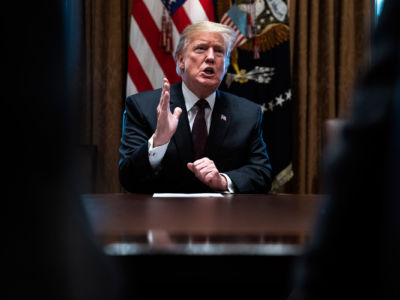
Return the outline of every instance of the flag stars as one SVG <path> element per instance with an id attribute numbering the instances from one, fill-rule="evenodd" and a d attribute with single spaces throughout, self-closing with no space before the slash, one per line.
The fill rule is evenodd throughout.
<path id="1" fill-rule="evenodd" d="M 291 90 L 290 89 L 285 93 L 286 97 L 286 101 L 287 100 L 291 99 Z"/>
<path id="2" fill-rule="evenodd" d="M 276 106 L 279 106 L 283 107 L 284 103 L 287 101 L 291 100 L 291 90 L 289 89 L 288 91 L 274 98 L 273 100 L 264 102 L 261 106 L 261 109 L 263 113 L 267 111 L 273 111 Z"/>
<path id="3" fill-rule="evenodd" d="M 273 111 L 274 107 L 273 101 L 271 101 L 268 103 L 268 107 L 270 111 Z"/>
<path id="4" fill-rule="evenodd" d="M 261 106 L 262 113 L 263 113 L 269 109 L 266 107 L 266 103 L 263 103 Z"/>
<path id="5" fill-rule="evenodd" d="M 276 102 L 276 105 L 282 106 L 285 101 L 285 99 L 281 96 L 283 95 L 278 95 L 280 96 L 275 98 Z"/>

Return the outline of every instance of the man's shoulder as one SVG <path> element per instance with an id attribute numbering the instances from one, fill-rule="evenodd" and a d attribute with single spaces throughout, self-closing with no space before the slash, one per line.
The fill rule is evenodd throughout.
<path id="1" fill-rule="evenodd" d="M 218 90 L 218 96 L 229 105 L 236 108 L 242 108 L 248 110 L 260 110 L 260 105 L 259 105 L 252 101 L 246 98 L 224 91 Z"/>
<path id="2" fill-rule="evenodd" d="M 158 89 L 145 91 L 134 94 L 131 95 L 126 98 L 126 102 L 128 103 L 137 102 L 148 101 L 152 101 L 152 99 L 155 99 L 158 103 L 161 92 L 161 88 Z M 158 100 L 157 98 L 158 95 Z"/>
<path id="3" fill-rule="evenodd" d="M 151 105 L 151 106 L 155 104 L 158 105 L 161 96 L 162 88 L 158 88 L 158 89 L 144 91 L 128 96 L 125 100 L 127 104 L 131 104 L 136 103 L 134 104 L 142 105 L 142 104 L 146 106 Z M 181 82 L 179 82 L 171 85 L 170 89 L 172 94 L 181 89 Z"/>
<path id="4" fill-rule="evenodd" d="M 155 111 L 159 103 L 161 94 L 161 87 L 160 89 L 150 90 L 141 92 L 128 96 L 125 101 L 125 105 L 126 109 L 131 110 L 138 110 L 143 112 L 146 113 L 150 112 Z"/>

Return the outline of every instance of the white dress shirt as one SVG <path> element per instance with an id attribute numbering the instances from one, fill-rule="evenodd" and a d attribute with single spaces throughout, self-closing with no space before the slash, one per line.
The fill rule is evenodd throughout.
<path id="1" fill-rule="evenodd" d="M 188 89 L 186 85 L 182 81 L 182 92 L 184 97 L 190 128 L 191 131 L 192 129 L 195 117 L 198 111 L 198 107 L 194 104 L 200 99 L 192 92 Z M 153 136 L 148 140 L 149 146 L 149 161 L 152 167 L 155 171 L 160 167 L 161 163 L 167 149 L 169 142 L 163 145 L 153 148 Z M 215 104 L 216 91 L 204 99 L 209 103 L 209 107 L 205 107 L 205 118 L 208 134 L 210 129 L 212 112 Z M 226 179 L 228 184 L 228 192 L 233 193 L 234 191 L 232 182 L 229 177 L 225 174 L 221 173 Z"/>

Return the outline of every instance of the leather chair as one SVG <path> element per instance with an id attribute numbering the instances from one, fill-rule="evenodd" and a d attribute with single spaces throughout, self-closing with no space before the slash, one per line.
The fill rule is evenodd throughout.
<path id="1" fill-rule="evenodd" d="M 324 151 L 333 145 L 338 137 L 339 134 L 346 120 L 342 119 L 336 118 L 334 119 L 328 119 L 324 121 L 323 136 L 323 149 Z"/>

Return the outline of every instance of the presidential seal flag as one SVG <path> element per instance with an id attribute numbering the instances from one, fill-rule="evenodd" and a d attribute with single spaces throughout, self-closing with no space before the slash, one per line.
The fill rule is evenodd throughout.
<path id="1" fill-rule="evenodd" d="M 247 15 L 247 24 L 245 42 L 243 37 L 240 44 L 231 54 L 231 64 L 220 88 L 246 98 L 259 104 L 263 112 L 263 122 L 262 126 L 264 139 L 267 145 L 267 149 L 273 170 L 274 178 L 271 191 L 274 192 L 278 191 L 293 177 L 292 164 L 291 108 L 290 57 L 288 15 L 288 9 L 286 1 L 280 0 L 257 0 L 249 1 L 245 0 L 227 1 L 218 1 L 218 20 L 234 28 L 240 28 L 240 32 L 243 32 L 243 14 Z M 227 19 L 229 15 L 229 22 L 223 21 Z"/>
<path id="2" fill-rule="evenodd" d="M 164 76 L 173 84 L 181 80 L 177 73 L 173 54 L 181 33 L 190 24 L 206 20 L 215 21 L 213 0 L 133 0 L 131 21 L 130 26 L 129 50 L 128 55 L 128 72 L 126 90 L 127 96 L 143 91 L 161 88 Z"/>

